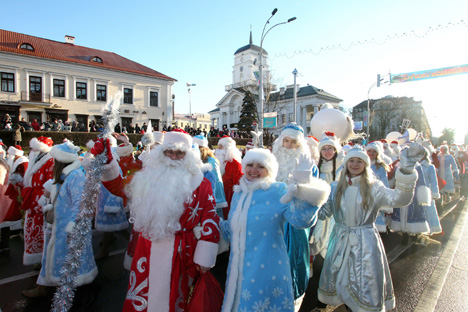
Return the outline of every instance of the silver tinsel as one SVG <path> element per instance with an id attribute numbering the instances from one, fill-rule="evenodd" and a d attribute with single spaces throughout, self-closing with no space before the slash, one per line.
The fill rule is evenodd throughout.
<path id="1" fill-rule="evenodd" d="M 64 265 L 61 270 L 60 285 L 55 293 L 52 307 L 52 311 L 57 312 L 64 312 L 69 311 L 72 306 L 76 287 L 76 279 L 81 262 L 86 240 L 92 229 L 91 223 L 95 214 L 95 210 L 98 196 L 101 188 L 101 177 L 104 169 L 103 166 L 107 161 L 107 149 L 104 152 L 96 156 L 91 162 L 86 174 L 86 179 L 80 205 L 80 211 L 75 220 L 75 224 L 72 231 L 67 238 L 67 242 L 68 250 Z M 122 92 L 119 92 L 115 97 L 111 99 L 103 109 L 103 121 L 106 128 L 98 137 L 105 139 L 111 136 L 117 123 L 118 109 L 120 105 L 122 97 Z"/>

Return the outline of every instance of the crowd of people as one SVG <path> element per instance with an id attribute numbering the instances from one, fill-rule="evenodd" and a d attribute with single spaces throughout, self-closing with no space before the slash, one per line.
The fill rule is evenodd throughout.
<path id="1" fill-rule="evenodd" d="M 1 252 L 9 252 L 10 229 L 22 228 L 24 236 L 23 265 L 36 265 L 41 268 L 36 287 L 22 292 L 28 298 L 44 297 L 59 286 L 62 267 L 69 249 L 67 237 L 74 229 L 90 164 L 99 155 L 105 155 L 99 198 L 94 209 L 94 229 L 103 233 L 99 252 L 93 253 L 91 232 L 85 233 L 84 249 L 80 251 L 80 265 L 75 278 L 77 287 L 92 283 L 99 273 L 95 260 L 107 257 L 114 232 L 130 233 L 123 266 L 130 271 L 123 311 L 209 311 L 194 305 L 199 280 L 213 274 L 217 282 L 204 285 L 225 290 L 216 311 L 299 311 L 311 274 L 310 265 L 319 260 L 323 261 L 318 292 L 319 304 L 316 309 L 344 304 L 348 311 L 388 311 L 396 307 L 390 272 L 380 233 L 390 231 L 403 232 L 407 240 L 422 240 L 442 231 L 435 201 L 447 202 L 459 191 L 461 179 L 467 176 L 468 154 L 463 146 L 441 144 L 437 149 L 420 135 L 413 141 L 374 141 L 362 146 L 338 139 L 334 132 L 324 131 L 320 138 L 309 136 L 297 123 L 289 123 L 269 149 L 251 145 L 243 154 L 230 134 L 220 137 L 216 151 L 209 147 L 207 137 L 220 134 L 169 129 L 165 132 L 155 131 L 145 124 L 125 129 L 117 125 L 112 138 L 90 141 L 84 154 L 70 141 L 54 142 L 49 138 L 40 136 L 29 141 L 29 155 L 25 156 L 20 144 L 8 147 L 0 143 L 0 204 Z M 138 129 L 143 136 L 136 152 L 126 133 L 134 133 Z"/>

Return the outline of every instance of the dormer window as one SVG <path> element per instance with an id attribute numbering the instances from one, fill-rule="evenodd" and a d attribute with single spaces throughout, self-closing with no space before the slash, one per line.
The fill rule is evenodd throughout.
<path id="1" fill-rule="evenodd" d="M 92 58 L 91 61 L 92 62 L 103 63 L 102 59 L 100 57 L 96 56 Z"/>
<path id="2" fill-rule="evenodd" d="M 31 51 L 35 51 L 34 50 L 33 46 L 27 43 L 22 43 L 24 44 L 21 44 L 19 48 L 22 49 Z"/>

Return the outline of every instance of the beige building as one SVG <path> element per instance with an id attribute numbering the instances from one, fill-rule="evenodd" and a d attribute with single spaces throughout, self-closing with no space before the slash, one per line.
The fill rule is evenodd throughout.
<path id="1" fill-rule="evenodd" d="M 0 30 L 0 118 L 9 113 L 15 123 L 22 118 L 32 122 L 34 118 L 41 122 L 56 118 L 67 122 L 77 121 L 87 126 L 91 120 L 101 123 L 101 110 L 104 104 L 120 91 L 123 95 L 120 111 L 119 121 L 122 127 L 137 123 L 142 124 L 151 120 L 152 124 L 159 129 L 164 124 L 170 124 L 173 119 L 173 106 L 172 85 L 177 80 L 114 53 L 75 45 L 73 36 L 65 36 L 65 42 L 59 42 L 4 30 Z"/>
<path id="2" fill-rule="evenodd" d="M 173 126 L 176 126 L 184 130 L 186 126 L 190 127 L 190 126 L 195 129 L 206 130 L 207 132 L 209 131 L 211 126 L 210 115 L 208 114 L 192 114 L 192 118 L 190 120 L 190 115 L 181 114 L 175 113 L 174 117 L 174 121 L 172 123 Z"/>

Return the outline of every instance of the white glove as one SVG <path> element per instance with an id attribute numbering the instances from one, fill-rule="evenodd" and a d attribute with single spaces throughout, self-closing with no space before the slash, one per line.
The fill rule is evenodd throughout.
<path id="1" fill-rule="evenodd" d="M 405 174 L 411 174 L 413 171 L 417 162 L 420 161 L 425 154 L 425 150 L 423 146 L 417 143 L 410 143 L 408 147 L 403 148 L 400 153 L 400 170 Z"/>
<path id="2" fill-rule="evenodd" d="M 294 170 L 292 175 L 293 179 L 294 180 L 290 182 L 301 183 L 308 183 L 310 180 L 312 169 L 313 164 L 314 166 L 314 161 L 306 154 L 301 154 L 297 160 L 296 161 L 295 170 Z"/>
<path id="3" fill-rule="evenodd" d="M 103 165 L 103 169 L 104 169 L 101 179 L 101 181 L 105 182 L 107 181 L 111 181 L 117 178 L 120 174 L 120 167 L 114 157 L 111 162 L 109 164 Z"/>

